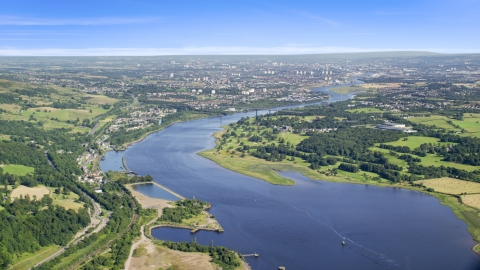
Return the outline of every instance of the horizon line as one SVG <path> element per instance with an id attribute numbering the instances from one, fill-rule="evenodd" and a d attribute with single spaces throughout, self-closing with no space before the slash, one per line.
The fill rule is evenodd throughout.
<path id="1" fill-rule="evenodd" d="M 170 48 L 94 48 L 72 49 L 57 49 L 53 48 L 47 49 L 24 49 L 6 48 L 0 49 L 0 56 L 29 56 L 33 57 L 50 56 L 73 56 L 131 56 L 159 56 L 202 55 L 230 55 L 234 56 L 261 55 L 320 55 L 345 54 L 385 53 L 390 53 L 394 52 L 401 53 L 449 54 L 479 54 L 480 50 L 472 49 L 457 49 L 457 50 L 437 48 L 422 49 L 414 48 L 401 49 L 395 48 L 386 48 L 382 49 L 376 48 L 334 47 L 314 47 L 292 46 L 278 46 L 276 47 L 192 47 Z"/>

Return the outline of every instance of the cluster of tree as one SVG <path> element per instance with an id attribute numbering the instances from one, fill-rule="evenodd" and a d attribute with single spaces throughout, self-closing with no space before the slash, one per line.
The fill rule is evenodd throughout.
<path id="1" fill-rule="evenodd" d="M 13 255 L 18 255 L 27 252 L 34 252 L 40 248 L 53 244 L 60 245 L 65 245 L 73 236 L 77 231 L 86 226 L 91 221 L 86 208 L 79 209 L 78 213 L 73 210 L 66 210 L 62 207 L 52 205 L 53 200 L 46 194 L 42 199 L 32 200 L 27 196 L 23 198 L 17 198 L 13 202 L 9 201 L 4 204 L 5 211 L 0 211 L 0 223 L 2 227 L 0 231 L 0 260 L 3 267 L 7 267 L 10 262 Z"/>
<path id="2" fill-rule="evenodd" d="M 391 181 L 394 182 L 411 181 L 418 180 L 418 177 L 412 176 L 406 175 L 408 174 L 403 174 L 400 172 L 401 168 L 400 166 L 393 164 L 388 163 L 384 164 L 366 163 L 361 163 L 359 167 L 362 171 L 366 171 L 376 173 L 381 177 Z"/>
<path id="3" fill-rule="evenodd" d="M 359 171 L 359 170 L 358 166 L 354 165 L 355 164 L 341 163 L 338 167 L 338 169 L 345 171 L 351 172 L 355 173 Z"/>
<path id="4" fill-rule="evenodd" d="M 414 162 L 421 162 L 421 159 L 417 157 L 411 156 L 413 155 L 404 154 L 399 156 L 398 157 L 398 158 L 404 160 L 409 163 Z"/>
<path id="5" fill-rule="evenodd" d="M 445 148 L 438 147 L 434 150 L 440 155 L 444 156 L 444 160 L 448 161 L 476 166 L 480 166 L 480 139 L 473 137 L 463 137 L 455 135 L 446 135 L 439 138 L 443 142 L 453 142 L 458 143 L 450 148 L 443 147 Z"/>
<path id="6" fill-rule="evenodd" d="M 147 175 L 145 176 L 133 176 L 131 177 L 125 176 L 118 179 L 117 182 L 124 185 L 127 184 L 140 183 L 149 182 L 153 182 L 153 178 L 151 175 Z"/>
<path id="7" fill-rule="evenodd" d="M 213 262 L 219 265 L 224 269 L 235 269 L 241 265 L 240 259 L 235 252 L 227 248 L 220 246 L 215 246 L 211 245 L 209 246 L 205 246 L 201 245 L 194 241 L 190 242 L 185 242 L 179 243 L 166 241 L 162 244 L 169 248 L 174 250 L 178 250 L 184 252 L 195 252 L 208 253 L 212 259 Z"/>
<path id="8" fill-rule="evenodd" d="M 158 220 L 161 221 L 166 222 L 181 223 L 184 219 L 188 219 L 193 217 L 199 215 L 204 208 L 208 206 L 208 203 L 202 201 L 197 199 L 187 199 L 181 200 L 175 203 L 176 207 L 172 208 L 164 208 L 162 215 Z"/>
<path id="9" fill-rule="evenodd" d="M 43 96 L 48 96 L 51 94 L 58 94 L 58 91 L 54 90 L 56 89 L 49 88 L 38 87 L 34 88 L 26 89 L 21 89 L 15 90 L 15 92 L 21 95 L 30 96 L 28 97 Z"/>
<path id="10" fill-rule="evenodd" d="M 401 153 L 411 153 L 411 149 L 407 146 L 394 146 L 382 143 L 377 147 L 384 149 L 386 149 Z"/>
<path id="11" fill-rule="evenodd" d="M 355 159 L 360 154 L 368 152 L 368 148 L 373 146 L 375 143 L 379 143 L 395 141 L 406 136 L 405 134 L 393 131 L 368 129 L 362 127 L 352 128 L 340 129 L 332 133 L 321 133 L 304 140 L 296 146 L 297 150 L 309 153 L 316 153 L 322 155 L 347 156 Z"/>
<path id="12" fill-rule="evenodd" d="M 19 96 L 15 94 L 9 93 L 0 93 L 0 103 L 5 104 L 15 104 L 19 103 Z"/>
<path id="13" fill-rule="evenodd" d="M 52 105 L 53 107 L 59 109 L 77 109 L 81 107 L 83 105 L 76 102 L 68 101 L 64 102 L 58 101 L 56 101 L 52 103 Z"/>
<path id="14" fill-rule="evenodd" d="M 449 177 L 478 182 L 480 182 L 480 170 L 478 170 L 471 172 L 464 170 L 451 167 L 442 166 L 438 167 L 430 166 L 427 167 L 420 164 L 410 163 L 408 171 L 413 174 L 422 175 L 426 178 L 432 178 Z"/>
<path id="15" fill-rule="evenodd" d="M 33 167 L 37 167 L 44 166 L 48 164 L 46 159 L 43 153 L 37 148 L 35 144 L 28 144 L 13 142 L 0 142 L 0 164 L 16 164 L 28 166 Z"/>
<path id="16" fill-rule="evenodd" d="M 104 190 L 108 191 L 103 194 L 97 194 L 96 200 L 104 207 L 112 211 L 109 221 L 104 229 L 97 233 L 94 233 L 78 242 L 76 245 L 71 245 L 65 252 L 40 266 L 32 268 L 32 270 L 44 270 L 51 269 L 63 261 L 68 260 L 71 265 L 79 259 L 83 259 L 83 257 L 76 257 L 78 252 L 92 252 L 127 230 L 134 212 L 137 207 L 138 203 L 135 203 L 127 189 L 121 184 L 114 182 L 110 182 L 104 186 Z M 131 244 L 133 238 L 139 236 L 139 226 L 134 224 L 132 228 L 126 233 L 114 241 L 111 247 L 111 256 L 106 257 L 102 255 L 96 257 L 85 265 L 85 269 L 97 269 L 102 267 L 119 270 L 123 268 L 125 261 L 128 257 Z M 87 186 L 82 186 L 88 194 L 95 193 L 93 189 Z M 104 200 L 99 199 L 106 195 L 111 198 Z"/>

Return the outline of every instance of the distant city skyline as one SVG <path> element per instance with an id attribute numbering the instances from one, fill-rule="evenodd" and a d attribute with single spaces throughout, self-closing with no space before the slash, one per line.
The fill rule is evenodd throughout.
<path id="1" fill-rule="evenodd" d="M 248 1 L 157 1 L 143 0 L 91 1 L 32 1 L 18 0 L 4 2 L 0 11 L 0 56 L 114 56 L 182 55 L 249 54 L 308 54 L 385 51 L 425 51 L 443 53 L 480 53 L 480 38 L 478 34 L 480 22 L 477 18 L 480 7 L 480 0 L 370 1 Z"/>

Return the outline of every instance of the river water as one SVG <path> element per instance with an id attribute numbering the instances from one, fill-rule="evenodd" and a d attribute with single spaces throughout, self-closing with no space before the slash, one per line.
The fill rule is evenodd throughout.
<path id="1" fill-rule="evenodd" d="M 160 184 L 187 198 L 193 197 L 210 202 L 213 206 L 210 211 L 225 229 L 224 233 L 200 231 L 192 235 L 188 230 L 165 228 L 154 229 L 152 233 L 156 238 L 174 241 L 191 241 L 194 237 L 198 243 L 209 245 L 213 239 L 214 245 L 223 245 L 244 254 L 259 253 L 259 258 L 247 258 L 247 262 L 255 269 L 276 269 L 283 265 L 288 269 L 480 269 L 480 258 L 470 250 L 474 243 L 465 223 L 455 217 L 451 209 L 440 204 L 436 198 L 419 192 L 394 188 L 382 188 L 373 186 L 319 181 L 313 181 L 295 172 L 281 172 L 283 176 L 295 180 L 296 186 L 278 186 L 222 168 L 213 162 L 198 155 L 199 151 L 210 149 L 215 146 L 214 133 L 221 130 L 221 126 L 237 121 L 242 117 L 255 116 L 255 111 L 221 117 L 202 119 L 173 125 L 159 132 L 150 135 L 143 141 L 133 145 L 123 152 L 108 152 L 100 167 L 105 171 L 120 169 L 122 156 L 126 158 L 129 168 L 141 175 L 150 174 Z M 330 102 L 342 100 L 344 96 L 333 93 Z M 139 190 L 147 195 L 156 194 L 152 184 L 152 190 Z M 346 241 L 347 246 L 342 246 L 341 241 Z M 318 91 L 328 91 L 327 87 Z M 157 197 L 164 196 L 159 192 Z"/>

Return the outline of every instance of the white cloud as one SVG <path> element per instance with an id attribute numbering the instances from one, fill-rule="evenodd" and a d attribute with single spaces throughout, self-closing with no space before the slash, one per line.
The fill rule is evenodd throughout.
<path id="1" fill-rule="evenodd" d="M 147 23 L 156 21 L 160 18 L 156 17 L 144 18 L 131 18 L 115 17 L 93 18 L 69 19 L 61 19 L 39 18 L 35 18 L 21 17 L 0 15 L 0 25 L 32 26 L 32 25 L 39 26 L 50 26 L 73 25 L 89 26 L 98 25 L 113 25 L 132 24 Z"/>

